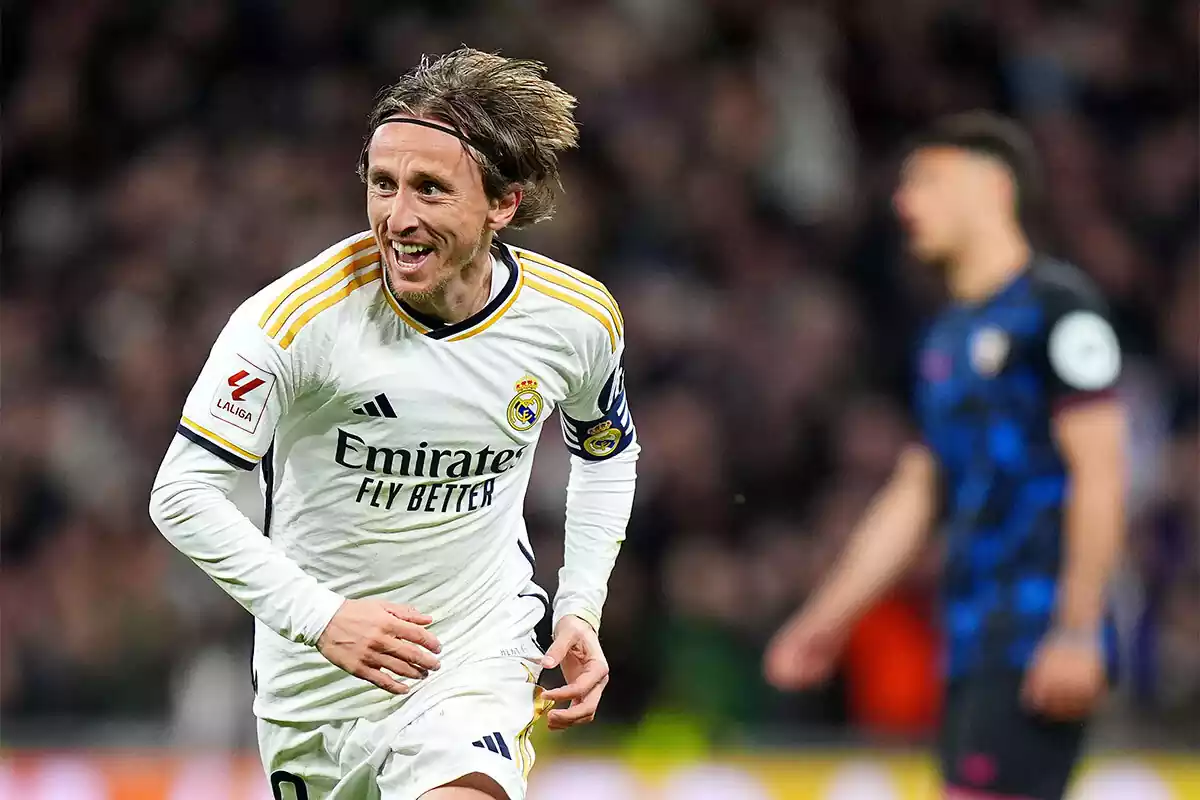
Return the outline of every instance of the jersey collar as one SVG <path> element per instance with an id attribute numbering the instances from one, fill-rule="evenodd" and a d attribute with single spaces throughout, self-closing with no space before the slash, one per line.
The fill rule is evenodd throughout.
<path id="1" fill-rule="evenodd" d="M 416 310 L 396 297 L 392 292 L 386 278 L 382 281 L 384 293 L 393 309 L 402 320 L 428 338 L 455 341 L 467 338 L 481 332 L 492 324 L 509 309 L 515 300 L 523 283 L 523 274 L 519 263 L 506 245 L 496 240 L 493 250 L 509 270 L 505 284 L 488 302 L 484 307 L 464 320 L 450 325 Z"/>

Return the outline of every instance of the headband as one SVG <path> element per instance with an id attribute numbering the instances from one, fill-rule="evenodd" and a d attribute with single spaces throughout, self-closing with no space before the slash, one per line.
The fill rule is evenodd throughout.
<path id="1" fill-rule="evenodd" d="M 499 164 L 489 148 L 463 134 L 454 128 L 449 126 L 436 123 L 425 120 L 406 117 L 389 117 L 380 121 L 371 132 L 386 124 L 393 123 L 417 125 L 439 131 L 453 136 L 484 155 L 494 164 Z M 366 153 L 366 147 L 362 157 L 365 165 Z"/>

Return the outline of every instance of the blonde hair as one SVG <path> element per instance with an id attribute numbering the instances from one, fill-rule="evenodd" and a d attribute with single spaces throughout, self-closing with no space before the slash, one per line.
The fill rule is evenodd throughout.
<path id="1" fill-rule="evenodd" d="M 465 47 L 435 58 L 423 57 L 419 65 L 381 93 L 369 117 L 369 131 L 359 163 L 359 176 L 365 180 L 368 144 L 376 128 L 391 116 L 406 115 L 439 121 L 456 130 L 481 168 L 484 189 L 489 198 L 498 199 L 519 184 L 524 196 L 509 226 L 518 228 L 553 217 L 557 191 L 561 189 L 558 154 L 578 144 L 578 128 L 573 116 L 576 99 L 545 77 L 546 65 L 533 60 L 511 59 Z"/>

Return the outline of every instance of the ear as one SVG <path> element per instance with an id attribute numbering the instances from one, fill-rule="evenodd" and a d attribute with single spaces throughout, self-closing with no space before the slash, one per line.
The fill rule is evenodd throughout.
<path id="1" fill-rule="evenodd" d="M 509 225 L 517 210 L 523 197 L 523 191 L 518 183 L 510 184 L 507 192 L 499 198 L 490 200 L 487 216 L 487 227 L 493 231 L 498 231 Z"/>

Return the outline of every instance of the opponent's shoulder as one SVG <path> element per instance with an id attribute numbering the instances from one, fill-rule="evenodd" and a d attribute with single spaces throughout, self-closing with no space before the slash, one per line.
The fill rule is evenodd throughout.
<path id="1" fill-rule="evenodd" d="M 1102 293 L 1092 280 L 1081 270 L 1073 264 L 1045 256 L 1039 256 L 1030 268 L 1030 292 L 1052 317 L 1067 310 L 1084 309 L 1106 314 L 1106 304 Z"/>
<path id="2" fill-rule="evenodd" d="M 265 287 L 247 301 L 239 311 L 279 347 L 286 350 L 303 330 L 317 324 L 336 326 L 338 316 L 327 312 L 340 304 L 361 288 L 380 279 L 382 273 L 378 247 L 370 230 L 353 235 L 327 248 L 313 258 L 283 275 Z"/>
<path id="3" fill-rule="evenodd" d="M 602 334 L 612 350 L 616 350 L 624 332 L 624 321 L 618 304 L 613 295 L 601 281 L 575 268 L 525 248 L 506 245 L 519 265 L 524 296 L 528 292 L 527 302 L 537 306 L 537 313 L 555 316 L 555 327 L 568 330 L 585 337 Z"/>

